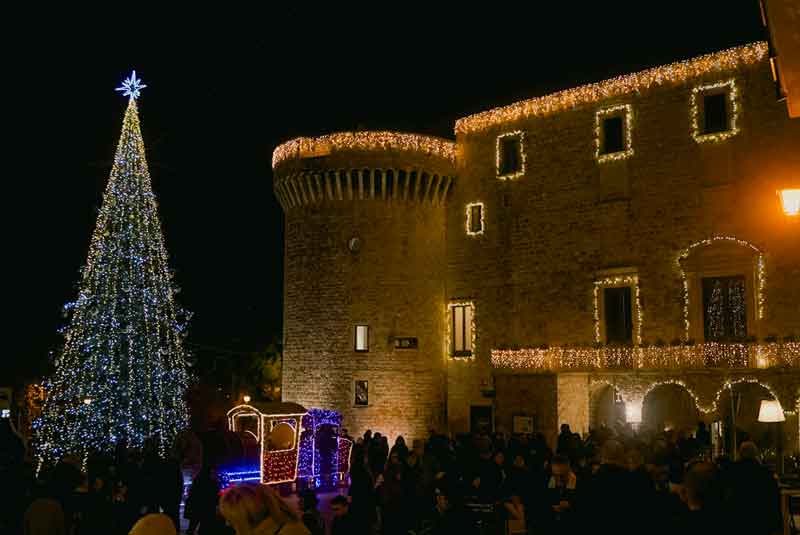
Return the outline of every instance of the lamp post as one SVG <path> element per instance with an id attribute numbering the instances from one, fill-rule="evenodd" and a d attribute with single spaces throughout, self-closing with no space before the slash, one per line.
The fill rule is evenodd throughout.
<path id="1" fill-rule="evenodd" d="M 785 416 L 779 401 L 777 400 L 762 400 L 758 416 L 758 421 L 764 423 L 771 424 L 775 424 L 776 428 L 775 436 L 776 438 L 776 470 L 779 476 L 783 474 L 783 453 L 782 434 L 780 433 L 781 423 L 785 421 Z"/>

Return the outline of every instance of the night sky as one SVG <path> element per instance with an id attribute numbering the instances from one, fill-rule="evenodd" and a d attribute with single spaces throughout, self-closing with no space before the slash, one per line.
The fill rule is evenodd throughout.
<path id="1" fill-rule="evenodd" d="M 36 373 L 46 368 L 49 350 L 59 347 L 62 304 L 73 299 L 119 135 L 126 102 L 115 89 L 134 67 L 147 86 L 139 102 L 144 139 L 170 258 L 181 291 L 177 300 L 194 314 L 190 335 L 192 343 L 238 351 L 258 350 L 282 331 L 283 240 L 282 213 L 272 192 L 271 151 L 277 144 L 292 137 L 355 129 L 392 129 L 452 137 L 456 118 L 509 102 L 765 38 L 756 0 L 718 2 L 636 2 L 633 8 L 577 10 L 575 1 L 529 13 L 501 3 L 490 3 L 498 12 L 457 10 L 457 17 L 432 16 L 416 7 L 390 14 L 315 10 L 256 14 L 218 13 L 202 22 L 188 18 L 127 28 L 99 23 L 84 31 L 66 24 L 24 26 L 4 47 L 3 126 L 6 134 L 3 206 L 7 304 L 3 349 L 5 364 L 0 383 Z"/>

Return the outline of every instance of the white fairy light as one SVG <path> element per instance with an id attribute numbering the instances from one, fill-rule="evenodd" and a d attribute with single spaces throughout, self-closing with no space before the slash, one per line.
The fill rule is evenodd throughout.
<path id="1" fill-rule="evenodd" d="M 117 91 L 121 91 L 124 96 L 128 96 L 135 100 L 139 98 L 141 89 L 146 88 L 147 85 L 140 83 L 143 81 L 137 78 L 135 70 L 133 70 L 131 75 L 123 81 L 122 86 L 115 89 Z"/>
<path id="2" fill-rule="evenodd" d="M 691 98 L 690 114 L 692 129 L 692 136 L 698 143 L 707 142 L 715 142 L 730 138 L 738 133 L 738 97 L 736 85 L 734 79 L 707 85 L 700 86 L 693 88 Z M 729 88 L 725 91 L 726 101 L 730 104 L 731 114 L 728 130 L 710 133 L 703 133 L 700 124 L 700 114 L 699 104 L 700 96 L 726 87 Z"/>
<path id="3" fill-rule="evenodd" d="M 472 236 L 482 235 L 484 233 L 485 225 L 485 210 L 483 202 L 475 202 L 467 204 L 466 209 L 466 231 L 467 235 Z M 472 207 L 480 207 L 480 214 L 479 229 L 475 231 L 472 231 Z"/>
<path id="4" fill-rule="evenodd" d="M 609 161 L 614 161 L 628 158 L 633 155 L 634 151 L 632 145 L 633 115 L 632 106 L 628 103 L 615 106 L 609 107 L 598 110 L 595 114 L 595 157 L 600 164 Z M 625 125 L 624 139 L 625 143 L 623 150 L 611 153 L 607 153 L 601 154 L 602 120 L 608 116 L 624 115 Z"/>

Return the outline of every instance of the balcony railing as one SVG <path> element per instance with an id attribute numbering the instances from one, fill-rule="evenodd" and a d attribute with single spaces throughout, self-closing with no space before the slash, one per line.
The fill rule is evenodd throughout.
<path id="1" fill-rule="evenodd" d="M 519 349 L 497 349 L 491 351 L 491 361 L 494 368 L 548 372 L 578 370 L 686 369 L 744 369 L 781 367 L 800 368 L 800 341 L 764 343 L 718 343 L 714 342 L 688 345 L 674 345 L 635 347 L 630 346 L 580 347 L 558 347 Z"/>

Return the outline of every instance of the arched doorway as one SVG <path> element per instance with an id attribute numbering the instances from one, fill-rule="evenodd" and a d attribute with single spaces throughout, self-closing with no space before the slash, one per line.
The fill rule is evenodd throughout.
<path id="1" fill-rule="evenodd" d="M 642 426 L 655 432 L 672 431 L 677 433 L 684 432 L 691 434 L 697 429 L 698 423 L 701 419 L 700 414 L 693 397 L 681 384 L 665 383 L 657 386 L 650 390 L 643 401 L 642 414 Z"/>
<path id="2" fill-rule="evenodd" d="M 756 382 L 745 382 L 733 383 L 719 392 L 716 400 L 720 431 L 721 453 L 734 457 L 734 452 L 743 441 L 748 440 L 755 442 L 761 451 L 765 453 L 768 457 L 773 456 L 777 445 L 776 438 L 769 425 L 758 421 L 758 417 L 761 401 L 776 399 L 768 388 Z M 735 436 L 733 430 L 736 429 Z"/>
<path id="3" fill-rule="evenodd" d="M 605 427 L 612 429 L 616 428 L 617 424 L 625 424 L 625 405 L 619 393 L 615 387 L 609 384 L 603 383 L 599 383 L 592 386 L 590 393 L 590 420 L 589 424 L 591 429 L 598 429 Z"/>

